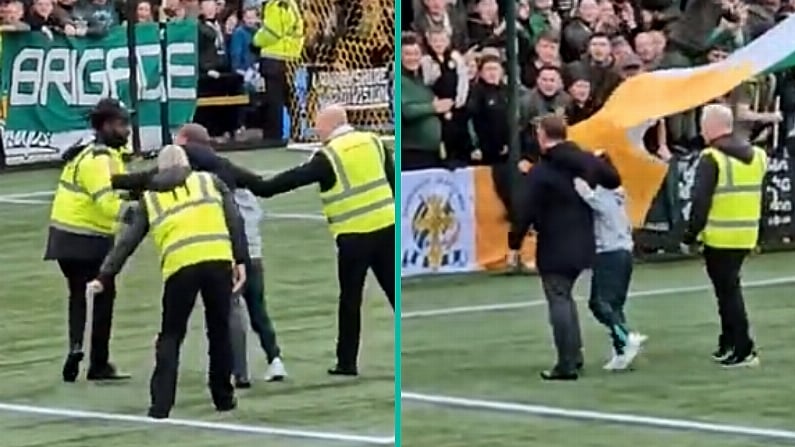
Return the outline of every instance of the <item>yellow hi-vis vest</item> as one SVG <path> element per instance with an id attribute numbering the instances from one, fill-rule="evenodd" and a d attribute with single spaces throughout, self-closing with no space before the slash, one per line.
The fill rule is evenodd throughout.
<path id="1" fill-rule="evenodd" d="M 754 157 L 750 164 L 746 164 L 714 148 L 707 148 L 701 155 L 714 158 L 718 168 L 718 181 L 714 192 L 706 226 L 701 235 L 702 242 L 708 247 L 734 249 L 752 249 L 757 246 L 762 203 L 762 187 L 767 165 L 767 155 L 761 148 L 753 147 Z"/>
<path id="2" fill-rule="evenodd" d="M 211 174 L 192 172 L 186 179 L 184 185 L 167 192 L 145 192 L 143 196 L 149 220 L 150 233 L 161 256 L 161 268 L 164 281 L 184 267 L 208 261 L 234 261 L 230 236 L 224 215 L 222 196 L 216 187 Z"/>
<path id="3" fill-rule="evenodd" d="M 51 210 L 50 226 L 74 234 L 101 236 L 113 236 L 118 229 L 124 210 L 122 198 L 113 190 L 111 183 L 111 175 L 126 172 L 121 151 L 101 145 L 89 144 L 74 158 L 65 164 L 61 174 Z"/>
<path id="4" fill-rule="evenodd" d="M 253 38 L 253 44 L 260 49 L 260 56 L 269 58 L 287 60 L 300 58 L 304 44 L 304 22 L 302 13 L 296 0 L 268 0 L 263 7 L 262 25 Z"/>
<path id="5" fill-rule="evenodd" d="M 355 131 L 351 131 L 331 139 L 321 150 L 330 162 L 336 175 L 336 182 L 330 190 L 320 193 L 324 213 L 329 224 L 331 232 L 335 237 L 341 234 L 369 233 L 395 224 L 395 213 L 394 198 L 384 171 L 386 151 L 379 138 L 372 133 Z"/>

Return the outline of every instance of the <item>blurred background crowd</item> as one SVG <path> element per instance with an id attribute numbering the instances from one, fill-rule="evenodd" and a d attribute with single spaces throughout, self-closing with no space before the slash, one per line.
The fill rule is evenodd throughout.
<path id="1" fill-rule="evenodd" d="M 517 6 L 519 94 L 520 168 L 538 157 L 533 126 L 540 117 L 550 114 L 563 115 L 571 125 L 593 116 L 623 80 L 646 71 L 693 66 L 718 61 L 762 34 L 795 11 L 795 0 L 519 0 Z M 405 2 L 402 44 L 403 170 L 502 163 L 509 158 L 509 136 L 505 9 L 508 0 L 417 0 Z M 732 105 L 738 122 L 735 131 L 771 148 L 782 143 L 795 121 L 795 73 L 789 71 L 750 80 L 725 96 L 714 100 Z M 643 136 L 646 148 L 654 156 L 667 160 L 678 153 L 688 153 L 703 147 L 697 127 L 698 109 L 662 119 Z"/>

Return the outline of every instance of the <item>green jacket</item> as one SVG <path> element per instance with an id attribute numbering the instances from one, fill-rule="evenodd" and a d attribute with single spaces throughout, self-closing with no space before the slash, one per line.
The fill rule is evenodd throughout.
<path id="1" fill-rule="evenodd" d="M 402 149 L 439 151 L 441 142 L 441 122 L 434 111 L 432 103 L 435 94 L 423 83 L 421 76 L 404 71 L 401 81 L 402 133 Z"/>

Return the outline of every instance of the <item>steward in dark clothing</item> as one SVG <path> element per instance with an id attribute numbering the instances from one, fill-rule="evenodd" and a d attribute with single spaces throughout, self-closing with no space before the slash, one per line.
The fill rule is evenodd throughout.
<path id="1" fill-rule="evenodd" d="M 572 294 L 574 283 L 583 270 L 590 268 L 595 258 L 594 222 L 591 208 L 581 199 L 574 186 L 573 180 L 579 176 L 594 186 L 598 184 L 611 190 L 620 186 L 620 179 L 617 173 L 609 164 L 593 155 L 580 149 L 576 144 L 566 141 L 565 123 L 558 117 L 546 117 L 541 120 L 538 131 L 542 155 L 539 162 L 529 171 L 521 189 L 517 193 L 515 210 L 516 214 L 509 237 L 509 248 L 515 252 L 520 249 L 522 241 L 531 225 L 535 231 L 537 240 L 536 263 L 549 305 L 550 319 L 559 360 L 552 370 L 543 372 L 541 377 L 546 380 L 576 380 L 583 362 L 581 336 L 577 309 Z"/>
<path id="2" fill-rule="evenodd" d="M 741 366 L 755 362 L 754 342 L 750 336 L 749 323 L 740 282 L 740 275 L 743 264 L 752 247 L 742 248 L 723 247 L 704 238 L 703 254 L 705 261 L 707 273 L 713 285 L 718 304 L 721 327 L 717 350 L 712 355 L 714 360 L 720 362 L 726 367 Z M 720 167 L 713 156 L 702 155 L 696 170 L 694 185 L 691 193 L 692 201 L 690 217 L 683 240 L 684 244 L 693 244 L 708 227 L 710 222 L 719 220 L 712 209 L 719 189 L 719 176 L 721 169 L 733 169 L 729 161 L 738 161 L 745 165 L 751 165 L 755 158 L 755 150 L 749 143 L 733 136 L 727 135 L 715 139 L 708 145 L 727 157 L 726 166 Z M 730 194 L 736 180 L 731 178 L 730 172 L 725 174 L 728 185 L 721 185 L 724 194 Z M 761 202 L 761 172 L 756 189 Z M 739 201 L 736 206 L 739 213 L 744 212 Z M 745 194 L 751 194 L 753 189 L 748 187 Z M 754 240 L 750 245 L 756 245 Z"/>
<path id="3" fill-rule="evenodd" d="M 187 325 L 199 291 L 203 299 L 209 348 L 209 385 L 212 399 L 218 411 L 229 411 L 237 407 L 231 382 L 232 366 L 229 335 L 229 317 L 234 276 L 232 262 L 240 266 L 248 256 L 243 227 L 231 191 L 216 177 L 206 173 L 193 173 L 188 167 L 176 166 L 158 172 L 152 179 L 147 189 L 154 191 L 145 193 L 126 228 L 103 263 L 97 280 L 102 284 L 110 284 L 150 230 L 161 253 L 164 283 L 162 321 L 156 344 L 156 361 L 150 384 L 151 404 L 148 415 L 154 418 L 168 418 L 175 401 L 180 349 L 187 331 Z M 169 200 L 157 199 L 165 191 Z M 203 221 L 200 226 L 193 223 L 198 219 Z"/>

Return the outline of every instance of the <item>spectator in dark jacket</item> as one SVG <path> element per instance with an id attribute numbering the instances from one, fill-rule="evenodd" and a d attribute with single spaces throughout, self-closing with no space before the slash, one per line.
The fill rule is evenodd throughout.
<path id="1" fill-rule="evenodd" d="M 567 142 L 565 119 L 555 116 L 549 116 L 540 120 L 537 131 L 539 145 L 543 154 L 540 160 L 527 174 L 517 196 L 516 217 L 509 235 L 509 247 L 511 251 L 511 264 L 518 264 L 518 251 L 528 230 L 532 225 L 537 235 L 536 263 L 548 303 L 558 357 L 557 363 L 551 370 L 540 373 L 544 380 L 576 380 L 583 361 L 581 336 L 577 310 L 572 294 L 574 283 L 583 270 L 590 268 L 595 256 L 595 242 L 592 211 L 577 193 L 573 181 L 578 176 L 593 186 L 597 184 L 609 189 L 620 187 L 620 179 L 616 171 L 609 164 L 582 150 L 575 143 Z"/>
<path id="2" fill-rule="evenodd" d="M 218 6 L 215 0 L 202 0 L 200 4 L 201 13 L 199 17 L 198 30 L 198 54 L 199 76 L 197 90 L 199 97 L 233 96 L 241 93 L 242 87 L 242 76 L 230 70 L 229 58 L 223 25 L 218 16 Z M 224 141 L 227 136 L 233 136 L 238 129 L 239 123 L 239 106 L 222 106 L 224 107 L 198 108 L 194 120 L 207 128 L 211 135 L 218 141 Z"/>
<path id="3" fill-rule="evenodd" d="M 474 162 L 488 164 L 492 164 L 507 160 L 508 155 L 509 133 L 508 90 L 503 81 L 503 72 L 500 59 L 495 56 L 484 56 L 480 62 L 480 81 L 474 85 L 469 98 L 467 107 L 477 139 L 477 149 L 472 152 L 471 157 Z"/>

